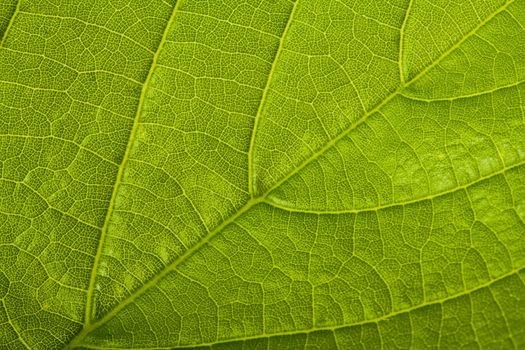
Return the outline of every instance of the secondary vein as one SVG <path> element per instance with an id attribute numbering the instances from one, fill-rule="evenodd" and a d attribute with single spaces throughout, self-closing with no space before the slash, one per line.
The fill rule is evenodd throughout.
<path id="1" fill-rule="evenodd" d="M 290 212 L 294 212 L 310 214 L 330 214 L 334 215 L 345 214 L 357 214 L 365 212 L 376 211 L 401 206 L 405 206 L 425 201 L 436 199 L 458 191 L 465 190 L 470 187 L 499 175 L 503 175 L 507 172 L 525 165 L 525 159 L 509 166 L 501 168 L 501 169 L 485 175 L 481 176 L 474 180 L 441 192 L 419 197 L 409 200 L 389 203 L 387 204 L 383 204 L 373 207 L 367 207 L 354 209 L 332 210 L 313 210 L 289 207 L 275 201 L 270 198 L 266 197 L 265 203 L 273 207 Z"/>
<path id="2" fill-rule="evenodd" d="M 434 61 L 422 70 L 413 78 L 404 85 L 400 86 L 394 91 L 370 110 L 366 112 L 354 123 L 308 158 L 303 161 L 300 165 L 295 168 L 288 174 L 276 183 L 272 188 L 267 191 L 267 195 L 302 170 L 309 164 L 320 157 L 337 144 L 342 139 L 349 135 L 354 130 L 368 119 L 372 115 L 380 110 L 394 98 L 402 94 L 405 89 L 416 82 L 428 73 L 433 68 L 446 58 L 464 42 L 473 35 L 481 28 L 497 15 L 505 10 L 515 0 L 509 0 L 508 2 L 491 15 L 486 18 L 467 34 L 459 41 L 444 52 Z"/>
<path id="3" fill-rule="evenodd" d="M 424 308 L 429 306 L 443 304 L 448 301 L 457 299 L 469 295 L 485 288 L 489 288 L 493 285 L 501 281 L 524 272 L 525 268 L 512 269 L 506 273 L 477 286 L 449 296 L 431 301 L 422 303 L 409 308 L 397 310 L 376 318 L 374 319 L 368 319 L 351 323 L 343 324 L 335 326 L 325 326 L 313 327 L 309 329 L 282 332 L 256 336 L 251 336 L 240 338 L 227 339 L 209 343 L 198 344 L 198 346 L 210 346 L 220 344 L 260 339 L 283 336 L 289 336 L 301 334 L 306 334 L 323 331 L 329 331 L 334 332 L 341 329 L 360 326 L 368 324 L 377 323 L 388 320 L 391 318 Z M 179 346 L 177 347 L 171 347 L 168 349 L 187 348 L 187 346 Z"/>
<path id="4" fill-rule="evenodd" d="M 248 173 L 249 191 L 252 197 L 257 193 L 256 182 L 254 178 L 255 174 L 254 163 L 254 150 L 256 134 L 267 97 L 277 62 L 283 49 L 285 38 L 291 26 L 292 21 L 297 8 L 297 4 L 300 0 L 297 0 L 293 3 L 291 11 L 284 30 L 279 42 L 279 45 L 273 61 L 271 67 L 258 108 L 255 118 L 254 125 L 251 136 L 248 154 Z"/>
<path id="5" fill-rule="evenodd" d="M 14 22 L 15 18 L 18 14 L 20 11 L 20 7 L 22 0 L 18 0 L 14 11 L 4 32 L 2 38 L 0 42 L 0 47 L 1 49 L 4 45 L 9 32 Z"/>
<path id="6" fill-rule="evenodd" d="M 84 337 L 116 316 L 121 310 L 139 297 L 163 278 L 212 239 L 216 235 L 242 215 L 256 205 L 265 201 L 266 196 L 304 168 L 310 163 L 318 158 L 338 143 L 343 138 L 347 136 L 350 132 L 363 123 L 373 114 L 378 111 L 395 97 L 401 94 L 404 89 L 424 76 L 464 42 L 497 15 L 505 10 L 515 0 L 509 0 L 504 5 L 481 22 L 460 40 L 443 53 L 434 61 L 403 86 L 399 87 L 369 111 L 364 113 L 356 122 L 311 156 L 305 160 L 291 172 L 276 183 L 264 193 L 257 198 L 253 198 L 221 224 L 211 231 L 198 243 L 185 252 L 171 264 L 162 270 L 118 305 L 101 319 L 86 326 L 69 344 L 70 348 L 80 344 Z M 156 60 L 165 40 L 169 27 L 182 0 L 179 0 L 176 5 L 169 21 L 158 49 L 155 55 L 154 62 L 144 85 L 139 106 L 125 156 L 118 173 L 114 194 L 116 193 L 134 137 L 144 98 L 144 93 L 147 89 L 148 84 L 156 64 Z M 112 195 L 111 203 L 103 230 L 103 237 L 107 231 L 107 225 L 114 206 L 114 195 Z M 97 266 L 100 258 L 100 250 L 103 245 L 103 239 L 101 239 L 96 261 Z M 90 290 L 93 294 L 93 288 L 90 282 Z M 96 278 L 96 268 L 92 270 Z M 294 2 L 294 11 L 297 6 Z"/>
<path id="7" fill-rule="evenodd" d="M 306 329 L 290 331 L 279 332 L 268 334 L 257 335 L 234 338 L 220 340 L 213 342 L 197 344 L 193 346 L 204 347 L 209 347 L 221 344 L 229 344 L 237 342 L 243 342 L 261 339 L 268 339 L 276 337 L 299 335 L 305 335 L 313 333 L 326 331 L 335 332 L 342 329 L 361 326 L 386 321 L 394 317 L 406 314 L 427 307 L 435 305 L 441 305 L 449 301 L 470 295 L 480 290 L 491 287 L 493 285 L 516 275 L 519 279 L 521 273 L 525 272 L 525 268 L 510 269 L 510 271 L 475 287 L 443 298 L 419 304 L 412 307 L 391 312 L 373 319 L 368 319 L 351 323 L 342 324 L 334 326 L 319 326 Z M 145 347 L 140 349 L 134 348 L 134 350 L 167 349 L 178 349 L 191 347 L 191 345 L 180 345 L 182 346 L 159 347 L 149 348 Z M 102 349 L 108 349 L 102 346 L 90 345 L 83 345 L 83 347 L 90 349 Z M 121 350 L 126 350 L 132 348 L 115 348 Z"/>
<path id="8" fill-rule="evenodd" d="M 109 205 L 101 232 L 99 243 L 95 257 L 87 293 L 84 321 L 86 326 L 90 325 L 93 309 L 93 297 L 96 281 L 97 271 L 99 266 L 103 248 L 107 234 L 110 221 L 115 207 L 116 199 L 122 180 L 129 157 L 135 141 L 138 128 L 145 101 L 145 96 L 147 92 L 161 52 L 165 44 L 168 33 L 182 0 L 178 0 L 174 7 L 171 15 L 164 30 L 163 34 L 153 58 L 151 66 L 142 88 L 140 97 L 126 149 L 121 163 L 119 167 Z"/>
<path id="9" fill-rule="evenodd" d="M 410 13 L 412 5 L 414 1 L 413 0 L 409 0 L 409 3 L 405 13 L 405 16 L 400 30 L 399 49 L 399 54 L 398 59 L 400 79 L 402 84 L 405 82 L 404 63 L 404 51 L 405 35 L 406 27 Z"/>

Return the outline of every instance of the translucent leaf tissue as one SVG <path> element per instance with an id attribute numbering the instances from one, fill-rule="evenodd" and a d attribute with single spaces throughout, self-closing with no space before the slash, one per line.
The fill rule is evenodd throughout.
<path id="1" fill-rule="evenodd" d="M 99 349 L 327 350 L 428 349 L 525 349 L 525 0 L 0 0 L 0 350 Z"/>

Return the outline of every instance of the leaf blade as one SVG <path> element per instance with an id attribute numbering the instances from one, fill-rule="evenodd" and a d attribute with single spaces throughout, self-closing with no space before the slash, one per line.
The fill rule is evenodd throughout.
<path id="1" fill-rule="evenodd" d="M 53 249 L 36 250 L 35 261 L 43 261 L 44 278 L 37 282 L 58 290 L 68 300 L 61 305 L 26 294 L 30 280 L 17 281 L 17 269 L 6 272 L 7 281 L 39 308 L 67 315 L 53 330 L 37 333 L 25 328 L 29 321 L 19 317 L 1 327 L 15 326 L 38 349 L 37 336 L 56 347 L 72 339 L 67 348 L 210 346 L 279 348 L 378 346 L 389 348 L 458 347 L 472 342 L 482 347 L 520 347 L 523 300 L 522 276 L 523 192 L 522 92 L 519 48 L 522 38 L 522 1 L 457 4 L 467 8 L 465 22 L 455 29 L 458 13 L 415 1 L 383 4 L 374 8 L 334 1 L 246 3 L 217 6 L 189 1 L 177 3 L 179 20 L 154 18 L 141 8 L 142 19 L 117 5 L 111 17 L 33 2 L 22 3 L 21 17 L 7 48 L 2 49 L 0 57 L 26 57 L 62 67 L 61 74 L 31 81 L 19 62 L 3 86 L 25 90 L 2 105 L 19 125 L 18 134 L 4 136 L 20 151 L 25 140 L 45 140 L 43 163 L 42 169 L 26 175 L 14 165 L 12 151 L 0 147 L 8 162 L 3 171 L 2 190 L 18 200 L 11 204 L 0 203 L 6 228 L 22 225 L 5 242 L 22 249 L 26 226 L 46 227 L 51 222 L 68 222 L 50 233 L 37 233 L 36 243 L 50 237 Z M 23 128 L 17 113 L 26 90 L 49 95 L 37 95 L 32 103 L 72 94 L 74 103 L 95 108 L 102 135 L 120 129 L 116 149 L 108 147 L 113 141 L 95 142 L 57 129 L 82 118 L 77 106 L 72 117 L 55 103 L 40 109 L 42 116 L 63 116 L 49 129 Z M 103 35 L 114 35 L 137 65 L 99 69 L 104 63 L 92 64 L 87 56 L 72 60 L 69 55 L 88 41 L 78 26 L 99 32 L 94 42 L 106 43 Z M 69 38 L 66 57 L 47 48 L 25 53 L 23 28 L 32 28 L 26 20 L 34 12 L 57 27 L 65 23 L 72 33 L 61 32 L 58 37 Z M 70 205 L 52 191 L 64 189 L 65 177 L 42 183 L 41 179 L 63 168 L 72 173 L 79 195 L 95 180 L 100 204 Z M 433 32 L 435 44 L 418 58 L 414 46 L 419 21 L 432 6 L 451 27 L 448 33 Z M 347 47 L 367 49 L 374 57 L 367 66 L 365 53 L 354 67 L 341 60 L 344 43 L 332 28 L 358 39 Z M 70 265 L 82 269 L 72 287 L 58 255 L 78 250 L 87 254 Z M 399 182 L 388 195 L 380 178 L 367 176 L 394 161 Z M 69 156 L 77 148 L 94 158 L 80 158 L 89 175 L 51 155 L 62 147 Z M 56 237 L 73 229 L 67 238 L 80 237 L 90 240 L 88 246 L 55 249 Z M 411 165 L 441 169 L 443 184 L 410 174 Z M 440 118 L 447 121 L 444 145 L 415 129 L 433 133 Z M 306 124 L 297 123 L 309 102 L 318 114 Z M 398 146 L 399 158 L 389 158 L 381 149 L 384 143 Z M 428 139 L 444 156 L 436 159 L 433 148 L 418 148 L 413 145 Z M 295 143 L 277 128 L 287 128 L 305 147 L 293 150 Z M 129 82 L 130 107 L 116 98 Z M 360 154 L 370 162 L 362 173 L 353 157 Z M 85 307 L 85 315 L 96 315 L 92 324 L 82 321 L 78 311 Z M 151 63 L 136 53 L 137 47 L 152 55 Z M 27 255 L 5 251 L 30 265 Z M 109 99 L 98 92 L 100 86 L 113 92 Z M 404 115 L 419 117 L 420 123 L 403 121 Z M 329 99 L 329 95 L 348 98 L 349 104 Z M 128 28 L 121 23 L 136 17 L 140 19 Z M 155 23 L 156 33 L 145 30 L 147 22 Z M 112 118 L 135 115 L 123 124 Z M 79 304 L 83 294 L 96 303 Z M 42 72 L 53 74 L 55 66 L 43 66 Z M 10 290 L 6 310 L 15 306 Z M 463 331 L 456 333 L 453 319 L 458 319 Z M 448 162 L 452 165 L 449 175 L 440 166 Z M 495 56 L 492 69 L 483 59 Z M 463 82 L 448 71 L 467 76 Z M 108 241 L 95 239 L 99 230 Z M 106 185 L 113 176 L 119 185 Z M 486 56 L 473 58 L 480 49 Z M 366 67 L 364 81 L 359 67 Z M 378 91 L 364 88 L 367 82 Z M 91 279 L 84 281 L 90 266 Z"/>

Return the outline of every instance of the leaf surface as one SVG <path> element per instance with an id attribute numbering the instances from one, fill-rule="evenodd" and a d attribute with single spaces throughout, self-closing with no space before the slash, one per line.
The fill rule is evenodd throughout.
<path id="1" fill-rule="evenodd" d="M 325 0 L 287 0 L 203 1 L 195 0 L 107 1 L 19 0 L 0 3 L 0 346 L 9 349 L 162 349 L 203 347 L 217 349 L 414 349 L 443 348 L 519 349 L 525 347 L 525 84 L 525 1 Z"/>

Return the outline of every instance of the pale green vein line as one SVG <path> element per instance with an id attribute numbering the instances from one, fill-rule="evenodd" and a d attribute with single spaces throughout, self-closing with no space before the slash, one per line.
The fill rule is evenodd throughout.
<path id="1" fill-rule="evenodd" d="M 355 15 L 365 18 L 367 20 L 372 21 L 382 26 L 398 31 L 401 29 L 394 26 L 384 22 L 382 22 L 377 19 L 373 17 L 368 16 L 365 14 L 356 11 L 356 9 L 351 5 L 353 4 L 347 4 L 348 0 L 336 0 L 336 2 L 337 2 L 349 10 Z"/>
<path id="2" fill-rule="evenodd" d="M 513 347 L 513 349 L 518 349 L 518 347 L 515 342 L 514 339 L 512 332 L 512 328 L 510 326 L 508 318 L 505 313 L 505 311 L 500 302 L 494 293 L 489 287 L 488 290 L 490 293 L 493 300 L 497 306 L 501 314 L 501 316 L 504 322 L 506 330 L 507 330 L 507 337 L 505 338 L 509 339 Z"/>
<path id="3" fill-rule="evenodd" d="M 372 115 L 380 110 L 394 98 L 402 93 L 405 88 L 411 85 L 426 75 L 429 71 L 440 63 L 444 59 L 461 46 L 461 44 L 477 32 L 481 28 L 484 26 L 492 19 L 507 8 L 515 0 L 510 0 L 482 22 L 468 33 L 459 41 L 448 49 L 443 54 L 404 85 L 399 87 L 373 108 L 365 113 L 354 123 L 349 127 L 304 161 L 276 183 L 268 192 L 269 193 L 281 185 L 299 172 L 312 162 L 320 157 L 335 146 L 338 142 L 350 134 L 354 130 L 362 124 Z"/>
<path id="4" fill-rule="evenodd" d="M 196 12 L 190 11 L 180 11 L 178 12 L 183 13 L 187 15 L 198 17 L 208 18 L 214 21 L 219 22 L 225 23 L 234 27 L 236 27 L 250 30 L 251 31 L 256 32 L 265 36 L 273 37 L 278 39 L 280 38 L 276 35 L 270 32 L 266 32 L 264 31 L 251 26 L 247 26 L 242 24 L 233 22 L 228 19 L 224 19 L 207 14 L 203 13 Z"/>
<path id="5" fill-rule="evenodd" d="M 129 116 L 116 112 L 102 106 L 92 103 L 85 101 L 79 100 L 74 98 L 65 90 L 46 88 L 33 87 L 33 86 L 16 82 L 1 80 L 0 78 L 0 83 L 4 84 L 8 84 L 21 87 L 35 91 L 51 91 L 60 93 L 65 94 L 74 101 L 86 106 L 92 107 L 98 110 L 104 111 L 125 119 L 130 120 Z M 26 108 L 16 107 L 9 106 L 1 102 L 0 101 L 0 105 L 1 105 L 7 108 L 13 109 L 22 110 Z M 3 48 L 4 50 L 8 50 L 7 48 Z"/>
<path id="6" fill-rule="evenodd" d="M 61 66 L 71 70 L 78 74 L 97 73 L 101 73 L 110 75 L 121 78 L 138 85 L 142 85 L 143 83 L 131 77 L 121 74 L 107 70 L 102 69 L 88 70 L 81 71 L 76 68 L 72 67 L 65 63 L 48 56 L 42 53 L 34 53 L 27 51 L 23 51 L 15 49 L 9 48 L 3 48 L 7 51 L 14 52 L 12 53 L 26 55 L 36 57 L 40 57 L 44 60 L 48 60 Z"/>
<path id="7" fill-rule="evenodd" d="M 169 349 L 186 348 L 196 346 L 200 347 L 239 342 L 243 342 L 260 339 L 267 339 L 277 337 L 299 335 L 305 335 L 317 332 L 328 331 L 335 332 L 342 329 L 371 324 L 377 324 L 397 316 L 406 314 L 430 306 L 443 304 L 449 301 L 470 295 L 476 292 L 490 287 L 499 282 L 516 275 L 520 278 L 519 274 L 525 271 L 525 268 L 517 268 L 473 288 L 439 299 L 416 305 L 405 309 L 397 310 L 373 319 L 369 319 L 351 323 L 332 326 L 322 326 L 308 329 L 280 332 L 275 333 L 235 338 L 221 340 L 216 342 L 203 343 L 192 345 L 186 345 L 165 347 L 141 348 L 142 350 L 151 349 Z M 108 348 L 89 345 L 82 346 L 92 349 L 106 349 Z M 126 350 L 131 348 L 115 348 L 121 350 Z M 136 348 L 132 348 L 134 350 L 141 350 Z"/>
<path id="8" fill-rule="evenodd" d="M 509 11 L 508 13 L 510 16 L 518 25 L 524 32 L 525 30 L 525 26 L 517 19 L 513 13 Z"/>
<path id="9" fill-rule="evenodd" d="M 157 283 L 174 270 L 189 257 L 205 245 L 217 234 L 254 206 L 262 202 L 264 198 L 258 198 L 249 200 L 243 207 L 208 234 L 195 245 L 181 255 L 174 261 L 172 263 L 135 291 L 127 298 L 104 316 L 104 317 L 97 321 L 85 326 L 83 330 L 73 339 L 65 349 L 73 348 L 81 344 L 82 340 L 91 332 L 95 330 L 116 316 L 123 308 L 132 303 L 149 289 L 157 285 Z"/>
<path id="10" fill-rule="evenodd" d="M 479 349 L 483 348 L 481 347 L 482 343 L 480 342 L 478 330 L 473 325 L 472 329 L 473 337 L 474 335 L 473 343 L 476 344 L 478 349 Z M 474 314 L 473 309 L 474 311 L 474 306 L 472 298 L 468 295 L 468 299 L 470 307 L 470 318 L 469 320 L 470 324 L 474 325 Z"/>
<path id="11" fill-rule="evenodd" d="M 439 56 L 436 60 L 426 67 L 411 80 L 409 84 L 411 84 L 419 79 L 423 76 L 429 71 L 441 62 L 444 58 L 448 57 L 451 53 L 457 49 L 468 39 L 477 32 L 489 22 L 498 15 L 506 10 L 515 0 L 508 0 L 504 5 L 487 17 L 469 32 L 460 40 Z"/>
<path id="12" fill-rule="evenodd" d="M 405 80 L 405 72 L 404 55 L 405 35 L 406 27 L 410 13 L 414 0 L 409 0 L 409 3 L 407 8 L 406 11 L 400 31 L 399 48 L 399 52 L 398 59 L 400 79 L 402 84 L 404 84 Z"/>
<path id="13" fill-rule="evenodd" d="M 3 34 L 2 38 L 0 42 L 0 47 L 1 49 L 4 45 L 9 32 L 15 20 L 15 18 L 18 14 L 20 10 L 20 7 L 22 0 L 18 0 L 14 11 L 6 28 L 6 29 Z"/>
<path id="14" fill-rule="evenodd" d="M 143 85 L 132 128 L 129 138 L 126 150 L 119 168 L 116 178 L 108 209 L 102 229 L 96 254 L 90 278 L 86 301 L 85 320 L 86 327 L 90 324 L 93 310 L 93 297 L 97 272 L 101 257 L 103 248 L 107 234 L 110 221 L 115 207 L 116 199 L 128 160 L 135 141 L 141 114 L 143 110 L 146 94 L 154 72 L 157 65 L 158 59 L 163 48 L 170 28 L 182 0 L 179 0 L 174 7 L 171 16 L 166 25 L 164 32 L 157 49 L 153 57 L 152 63 L 145 81 Z"/>
<path id="15" fill-rule="evenodd" d="M 496 176 L 501 175 L 511 170 L 519 167 L 525 165 L 525 160 L 519 162 L 503 168 L 499 170 L 478 178 L 473 181 L 452 188 L 441 192 L 405 201 L 389 203 L 372 207 L 367 207 L 355 209 L 341 210 L 321 210 L 323 209 L 316 210 L 304 209 L 289 207 L 275 201 L 270 197 L 265 200 L 265 203 L 273 207 L 290 212 L 294 212 L 310 214 L 355 214 L 372 211 L 376 211 L 399 206 L 404 206 L 428 200 L 432 200 L 453 193 L 463 190 Z"/>
<path id="16" fill-rule="evenodd" d="M 135 217 L 139 217 L 156 225 L 159 226 L 168 231 L 172 234 L 178 244 L 179 244 L 185 249 L 183 250 L 187 250 L 188 248 L 184 243 L 170 227 L 153 218 L 143 214 L 133 212 L 133 211 L 128 210 L 124 210 L 120 209 L 122 210 L 116 210 L 120 213 L 124 213 L 125 215 L 129 215 Z M 159 256 L 154 256 L 154 258 L 159 260 L 162 264 L 162 260 L 157 257 Z M 126 241 L 128 241 L 126 239 L 122 238 L 120 239 Z M 130 241 L 131 244 L 135 244 L 134 242 Z"/>
<path id="17" fill-rule="evenodd" d="M 271 67 L 263 92 L 254 121 L 254 125 L 251 136 L 248 154 L 248 179 L 249 193 L 253 196 L 257 193 L 256 182 L 254 178 L 255 174 L 254 163 L 254 152 L 255 140 L 257 131 L 270 87 L 273 75 L 279 58 L 283 50 L 284 42 L 292 22 L 297 7 L 298 0 L 293 3 L 291 11 L 284 30 L 279 42 L 279 45 L 273 61 Z"/>
<path id="18" fill-rule="evenodd" d="M 289 173 L 278 181 L 268 190 L 267 195 L 269 194 L 302 170 L 309 164 L 323 155 L 329 150 L 333 148 L 338 142 L 344 138 L 351 132 L 368 119 L 368 117 L 380 110 L 380 109 L 398 95 L 401 89 L 397 88 L 393 93 L 388 96 L 374 108 L 367 112 L 352 125 L 340 134 L 330 141 L 316 152 L 306 159 Z"/>
<path id="19" fill-rule="evenodd" d="M 483 96 L 497 92 L 501 90 L 508 89 L 513 87 L 517 87 L 524 83 L 525 83 L 525 80 L 521 81 L 509 84 L 500 86 L 493 89 L 471 94 L 456 96 L 452 97 L 432 98 L 431 99 L 418 97 L 410 95 L 404 94 L 400 95 L 411 100 L 431 103 L 434 102 L 453 101 Z"/>
<path id="20" fill-rule="evenodd" d="M 378 111 L 391 100 L 402 92 L 403 88 L 399 87 L 375 107 L 363 115 L 359 120 L 297 167 L 285 177 L 280 180 L 264 194 L 257 198 L 252 198 L 241 208 L 221 224 L 205 236 L 202 240 L 179 257 L 172 263 L 152 278 L 99 320 L 88 325 L 72 340 L 66 348 L 71 348 L 80 344 L 87 335 L 112 319 L 123 309 L 134 301 L 148 290 L 153 287 L 161 280 L 202 247 L 226 227 L 254 206 L 264 201 L 264 197 L 300 171 L 309 163 L 318 158 L 334 145 L 367 119 L 371 115 Z M 510 0 L 503 6 L 487 18 L 477 26 L 463 38 L 442 54 L 439 58 L 424 69 L 415 77 L 409 82 L 405 86 L 412 84 L 423 76 L 431 69 L 438 64 L 465 41 L 498 14 L 504 11 L 514 0 Z M 144 93 L 141 97 L 141 106 L 143 102 Z M 178 1 L 176 9 L 182 0 Z M 165 40 L 165 31 L 162 42 Z M 136 122 L 133 129 L 136 129 Z M 112 196 L 112 201 L 114 200 L 114 196 Z"/>
<path id="21" fill-rule="evenodd" d="M 38 136 L 34 135 L 14 134 L 0 134 L 0 138 L 9 138 L 32 139 L 45 140 L 49 139 L 61 141 L 65 144 L 71 145 L 75 147 L 80 151 L 83 151 L 92 155 L 114 166 L 120 166 L 116 162 L 108 158 L 85 146 L 77 142 L 53 135 Z"/>
<path id="22" fill-rule="evenodd" d="M 0 299 L 1 304 L 2 303 L 7 319 L 8 322 L 7 323 L 11 325 L 16 334 L 17 334 L 18 338 L 22 344 L 23 345 L 28 349 L 32 349 L 31 348 L 26 342 L 23 338 L 21 333 L 17 328 L 15 324 L 11 319 L 8 309 L 4 301 L 5 300 Z"/>
<path id="23" fill-rule="evenodd" d="M 51 205 L 47 199 L 40 193 L 35 189 L 28 184 L 23 181 L 17 181 L 5 178 L 0 179 L 0 184 L 3 182 L 12 183 L 18 186 L 18 185 L 23 186 L 29 190 L 37 196 L 43 201 L 44 201 L 49 209 L 54 210 L 63 215 L 76 221 L 81 224 L 94 229 L 98 230 L 101 228 L 94 225 L 84 221 L 68 213 L 61 210 L 56 207 Z M 4 214 L 11 215 L 18 215 L 13 213 L 6 213 Z"/>
<path id="24" fill-rule="evenodd" d="M 81 23 L 84 25 L 98 28 L 126 39 L 132 42 L 146 51 L 152 54 L 156 54 L 152 50 L 130 37 L 129 37 L 124 34 L 106 27 L 99 25 L 95 23 L 90 23 L 75 17 L 65 16 L 59 16 L 55 15 L 38 13 L 32 12 L 21 11 L 19 12 L 30 16 L 48 18 L 63 20 L 73 20 Z"/>

